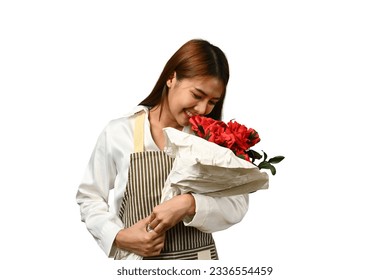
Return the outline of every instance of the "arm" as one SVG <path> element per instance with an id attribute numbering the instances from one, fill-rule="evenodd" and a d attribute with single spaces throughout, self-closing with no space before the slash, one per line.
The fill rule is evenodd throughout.
<path id="1" fill-rule="evenodd" d="M 112 158 L 110 148 L 107 139 L 107 127 L 99 137 L 89 162 L 76 196 L 76 200 L 80 207 L 81 220 L 85 223 L 88 230 L 93 236 L 98 244 L 109 257 L 112 253 L 114 240 L 116 235 L 124 226 L 118 216 L 114 213 L 109 211 L 108 198 L 110 189 L 113 188 L 116 174 L 115 164 Z"/>
<path id="2" fill-rule="evenodd" d="M 241 221 L 247 212 L 249 203 L 249 195 L 242 195 L 223 197 L 212 197 L 200 194 L 193 194 L 196 205 L 196 213 L 192 219 L 185 219 L 184 222 L 186 226 L 193 226 L 204 232 L 213 232 L 223 230 Z"/>
<path id="3" fill-rule="evenodd" d="M 125 187 L 127 179 L 129 155 L 132 148 L 126 144 L 130 143 L 128 131 L 128 119 L 124 122 L 111 122 L 100 135 L 77 193 L 76 197 L 77 201 L 80 206 L 81 220 L 85 223 L 87 228 L 108 257 L 113 257 L 118 248 L 133 252 L 143 256 L 149 256 L 158 254 L 162 247 L 164 242 L 164 234 L 150 233 L 146 231 L 147 221 L 142 220 L 128 228 L 125 228 L 121 220 L 117 215 L 118 205 L 108 205 L 110 189 L 117 188 L 117 196 L 120 195 L 120 188 Z M 114 198 L 114 204 L 119 202 Z"/>
<path id="4" fill-rule="evenodd" d="M 213 232 L 225 229 L 241 221 L 248 210 L 249 195 L 243 195 L 224 197 L 211 197 L 206 195 L 192 194 L 183 194 L 175 196 L 171 199 L 159 205 L 154 208 L 149 220 L 150 225 L 155 231 L 160 233 L 167 230 L 183 220 L 186 226 L 190 226 L 195 227 L 204 232 Z"/>

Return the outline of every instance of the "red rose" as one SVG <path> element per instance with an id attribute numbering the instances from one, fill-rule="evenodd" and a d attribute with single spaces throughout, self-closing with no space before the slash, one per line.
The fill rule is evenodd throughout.
<path id="1" fill-rule="evenodd" d="M 244 159 L 249 161 L 250 159 L 247 153 L 248 149 L 260 141 L 259 135 L 254 129 L 250 128 L 249 129 L 244 125 L 242 125 L 234 121 L 231 121 L 227 124 L 221 121 L 206 117 L 197 115 L 190 118 L 190 122 L 192 126 L 192 129 L 196 135 L 211 142 L 215 143 L 221 146 L 226 147 L 230 149 L 238 156 Z"/>
<path id="2" fill-rule="evenodd" d="M 224 146 L 225 140 L 224 136 L 225 126 L 218 122 L 216 122 L 212 124 L 208 126 L 209 127 L 205 130 L 206 132 L 206 136 L 208 141 Z"/>
<path id="3" fill-rule="evenodd" d="M 267 154 L 263 152 L 264 156 L 249 148 L 253 146 L 261 140 L 256 130 L 249 128 L 234 121 L 231 121 L 227 123 L 198 115 L 190 118 L 191 127 L 195 135 L 224 147 L 229 148 L 236 156 L 248 161 L 252 161 L 253 165 L 256 160 L 263 158 L 263 161 L 255 165 L 260 169 L 270 169 L 273 175 L 277 172 L 273 164 L 277 163 L 283 160 L 284 156 L 279 156 L 271 158 L 266 162 Z"/>
<path id="4" fill-rule="evenodd" d="M 235 155 L 245 160 L 250 161 L 250 158 L 248 154 L 243 150 L 238 150 L 234 151 Z"/>
<path id="5" fill-rule="evenodd" d="M 190 122 L 192 125 L 192 129 L 197 136 L 201 137 L 206 139 L 207 133 L 210 129 L 209 127 L 214 125 L 220 121 L 215 120 L 211 118 L 203 117 L 199 115 L 198 115 L 190 118 Z"/>
<path id="6" fill-rule="evenodd" d="M 226 128 L 222 135 L 222 136 L 224 140 L 224 146 L 230 149 L 233 147 L 236 141 L 236 139 L 234 135 L 230 130 Z"/>
<path id="7" fill-rule="evenodd" d="M 250 128 L 249 129 L 244 125 L 242 125 L 234 121 L 231 121 L 227 123 L 229 130 L 234 134 L 235 138 L 235 143 L 234 148 L 239 150 L 240 149 L 247 151 L 246 150 L 253 146 L 260 141 L 259 135 L 258 134 L 254 129 Z"/>

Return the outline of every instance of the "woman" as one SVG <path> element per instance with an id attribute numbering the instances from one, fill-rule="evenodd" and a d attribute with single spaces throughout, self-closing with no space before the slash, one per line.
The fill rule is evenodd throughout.
<path id="1" fill-rule="evenodd" d="M 163 151 L 165 141 L 162 129 L 166 127 L 173 127 L 179 130 L 190 133 L 189 118 L 195 115 L 204 115 L 220 120 L 229 76 L 229 66 L 224 53 L 217 47 L 204 40 L 191 40 L 183 45 L 168 61 L 151 93 L 134 110 L 129 116 L 111 121 L 102 132 L 97 142 L 84 177 L 77 193 L 77 201 L 80 206 L 81 218 L 100 246 L 108 256 L 118 259 L 125 259 L 128 252 L 134 253 L 146 259 L 219 259 L 211 233 L 225 229 L 241 221 L 248 209 L 248 196 L 244 195 L 218 198 L 195 194 L 181 194 L 159 205 L 161 190 L 172 165 L 172 160 Z M 113 206 L 108 203 L 111 188 L 114 192 Z"/>

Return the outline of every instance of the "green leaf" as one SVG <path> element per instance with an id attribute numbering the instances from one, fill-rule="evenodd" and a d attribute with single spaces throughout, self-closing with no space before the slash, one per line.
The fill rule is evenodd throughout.
<path id="1" fill-rule="evenodd" d="M 267 155 L 262 149 L 264 156 L 263 162 L 264 161 L 266 161 L 267 157 Z"/>
<path id="2" fill-rule="evenodd" d="M 262 157 L 262 155 L 256 151 L 254 150 L 248 150 L 247 154 L 250 155 L 248 156 L 254 159 L 261 159 Z"/>
<path id="3" fill-rule="evenodd" d="M 270 165 L 267 161 L 263 161 L 259 163 L 258 167 L 259 169 L 266 168 L 264 169 L 269 169 L 269 165 Z"/>
<path id="4" fill-rule="evenodd" d="M 280 162 L 286 157 L 282 156 L 276 156 L 268 160 L 269 163 L 275 164 Z"/>
<path id="5" fill-rule="evenodd" d="M 274 175 L 276 174 L 276 168 L 272 165 L 270 165 L 269 168 L 273 176 Z"/>
<path id="6" fill-rule="evenodd" d="M 269 169 L 271 171 L 272 175 L 275 175 L 276 173 L 276 169 L 273 165 L 266 161 L 261 162 L 258 166 L 259 169 Z"/>
<path id="7" fill-rule="evenodd" d="M 244 155 L 241 154 L 237 155 L 236 153 L 236 156 L 242 159 L 246 160 Z M 252 161 L 252 163 L 253 163 L 253 162 Z"/>

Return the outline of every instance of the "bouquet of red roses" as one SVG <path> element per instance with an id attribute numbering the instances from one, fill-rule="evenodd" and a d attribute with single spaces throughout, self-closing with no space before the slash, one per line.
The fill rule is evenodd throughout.
<path id="1" fill-rule="evenodd" d="M 270 169 L 272 174 L 276 174 L 276 168 L 272 165 L 283 160 L 282 156 L 274 157 L 267 161 L 267 154 L 261 155 L 250 148 L 261 140 L 256 131 L 234 121 L 228 123 L 201 116 L 193 116 L 190 120 L 194 134 L 187 133 L 168 127 L 163 129 L 166 140 L 165 153 L 175 159 L 173 166 L 162 191 L 162 202 L 178 194 L 191 193 L 203 194 L 216 197 L 246 194 L 252 193 L 262 189 L 267 189 L 269 185 L 269 175 L 259 169 Z M 260 164 L 255 164 L 255 160 L 264 159 Z"/>
<path id="2" fill-rule="evenodd" d="M 284 157 L 276 157 L 267 161 L 265 152 L 263 162 L 258 165 L 252 164 L 255 159 L 263 157 L 249 148 L 260 141 L 258 133 L 254 130 L 232 121 L 227 124 L 205 117 L 196 116 L 190 119 L 195 135 L 169 127 L 163 129 L 166 140 L 166 144 L 164 148 L 165 153 L 175 159 L 162 191 L 161 202 L 168 200 L 174 196 L 185 193 L 194 193 L 217 197 L 239 195 L 252 193 L 262 189 L 267 189 L 269 185 L 269 175 L 265 172 L 261 172 L 260 168 L 269 168 L 274 173 L 271 167 L 273 163 L 280 162 Z M 142 257 L 127 251 L 122 251 L 121 259 L 142 259 Z"/>
<path id="3" fill-rule="evenodd" d="M 260 142 L 260 137 L 256 130 L 247 127 L 233 120 L 226 123 L 225 122 L 206 117 L 197 115 L 190 118 L 190 122 L 192 125 L 192 129 L 197 136 L 224 147 L 228 148 L 233 151 L 236 156 L 251 162 L 255 164 L 255 160 L 263 159 L 260 163 L 256 165 L 259 169 L 269 169 L 274 176 L 276 174 L 276 170 L 274 164 L 278 163 L 285 158 L 282 156 L 277 156 L 267 160 L 267 155 L 263 150 L 263 155 L 249 148 Z"/>

